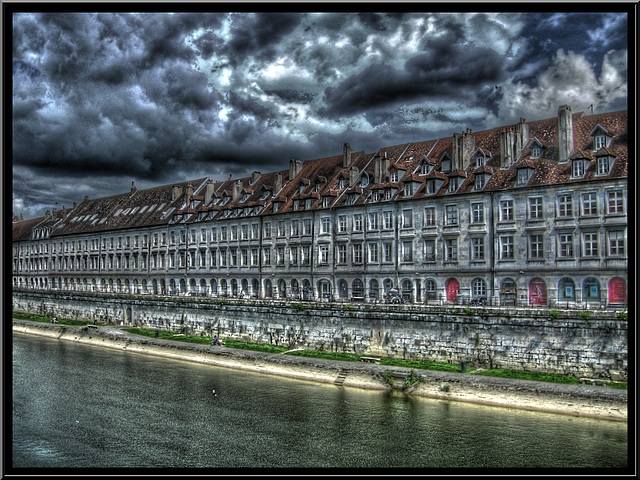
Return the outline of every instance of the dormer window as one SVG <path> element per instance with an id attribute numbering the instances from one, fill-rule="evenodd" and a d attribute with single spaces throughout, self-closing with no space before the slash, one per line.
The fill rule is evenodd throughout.
<path id="1" fill-rule="evenodd" d="M 391 176 L 390 179 L 391 183 L 397 183 L 398 181 L 398 173 L 396 172 L 391 172 Z"/>
<path id="2" fill-rule="evenodd" d="M 248 200 L 250 196 L 250 194 L 245 192 L 242 197 L 242 202 L 244 202 Z"/>
<path id="3" fill-rule="evenodd" d="M 481 167 L 485 165 L 485 157 L 482 155 L 478 155 L 476 158 L 476 168 L 479 167 Z"/>
<path id="4" fill-rule="evenodd" d="M 591 133 L 591 135 L 593 138 L 593 150 L 597 151 L 604 147 L 608 147 L 611 139 L 612 135 L 599 125 L 597 125 Z"/>
<path id="5" fill-rule="evenodd" d="M 487 179 L 486 178 L 486 174 L 482 173 L 475 175 L 475 180 L 474 189 L 477 190 L 482 190 L 486 184 Z"/>
<path id="6" fill-rule="evenodd" d="M 531 150 L 531 158 L 540 158 L 542 154 L 542 148 L 539 146 L 533 146 Z"/>
<path id="7" fill-rule="evenodd" d="M 460 177 L 451 177 L 449 180 L 448 192 L 451 193 L 455 193 L 459 187 L 461 182 L 460 181 Z"/>
<path id="8" fill-rule="evenodd" d="M 451 160 L 448 158 L 445 159 L 444 158 L 441 164 L 441 170 L 444 174 L 445 173 L 451 172 Z"/>
<path id="9" fill-rule="evenodd" d="M 414 191 L 414 187 L 412 182 L 409 182 L 404 185 L 404 193 L 403 193 L 405 197 L 409 197 L 413 195 Z"/>
<path id="10" fill-rule="evenodd" d="M 611 167 L 613 163 L 613 158 L 609 156 L 602 156 L 597 158 L 597 164 L 596 169 L 597 167 L 596 175 L 607 175 L 610 173 Z"/>
<path id="11" fill-rule="evenodd" d="M 273 212 L 276 213 L 279 211 L 280 206 L 280 202 L 274 202 L 273 205 Z"/>
<path id="12" fill-rule="evenodd" d="M 426 162 L 422 164 L 420 174 L 422 175 L 426 175 L 430 172 L 431 168 L 431 166 L 427 163 Z"/>
<path id="13" fill-rule="evenodd" d="M 340 178 L 339 181 L 339 189 L 344 189 L 346 186 L 346 179 L 344 178 Z"/>
<path id="14" fill-rule="evenodd" d="M 426 193 L 429 194 L 435 194 L 436 188 L 435 184 L 436 184 L 435 180 L 428 180 L 426 183 Z"/>
<path id="15" fill-rule="evenodd" d="M 369 176 L 365 174 L 361 178 L 361 186 L 362 188 L 366 187 L 369 183 Z"/>
<path id="16" fill-rule="evenodd" d="M 261 199 L 262 200 L 267 199 L 270 195 L 271 197 L 271 191 L 265 189 L 262 194 Z"/>
<path id="17" fill-rule="evenodd" d="M 347 200 L 347 204 L 351 205 L 355 203 L 359 195 L 357 194 L 349 194 Z"/>
<path id="18" fill-rule="evenodd" d="M 527 168 L 520 168 L 519 170 L 518 168 L 518 173 L 516 185 L 521 185 L 519 186 L 525 185 L 527 184 L 531 176 L 531 169 Z"/>
<path id="19" fill-rule="evenodd" d="M 331 203 L 331 197 L 327 197 L 329 196 L 323 198 L 323 207 L 326 208 L 330 207 Z"/>
<path id="20" fill-rule="evenodd" d="M 320 182 L 316 182 L 318 183 L 315 183 L 314 187 L 314 191 L 316 192 L 320 191 L 321 187 L 322 184 Z"/>
<path id="21" fill-rule="evenodd" d="M 304 189 L 305 191 L 305 186 L 302 182 L 299 187 L 299 193 L 303 193 Z"/>
<path id="22" fill-rule="evenodd" d="M 574 178 L 581 178 L 584 176 L 585 170 L 585 161 L 582 159 L 578 159 L 573 161 L 572 166 L 572 172 L 571 177 Z"/>

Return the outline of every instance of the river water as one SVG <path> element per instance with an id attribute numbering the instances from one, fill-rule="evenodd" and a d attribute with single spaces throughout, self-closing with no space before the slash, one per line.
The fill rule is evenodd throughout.
<path id="1" fill-rule="evenodd" d="M 525 469 L 599 469 L 610 474 L 628 466 L 627 425 L 623 423 L 416 398 L 397 392 L 368 391 L 281 378 L 161 358 L 21 334 L 13 334 L 12 377 L 12 466 L 18 474 L 36 469 L 203 469 L 207 472 L 273 472 L 273 468 L 298 469 L 316 474 L 321 468 L 358 469 L 369 468 L 429 472 L 444 469 Z"/>

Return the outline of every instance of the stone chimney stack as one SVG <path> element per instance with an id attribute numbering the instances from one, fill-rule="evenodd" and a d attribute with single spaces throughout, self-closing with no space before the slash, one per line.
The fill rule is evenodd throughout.
<path id="1" fill-rule="evenodd" d="M 302 169 L 302 162 L 299 160 L 291 159 L 289 163 L 289 179 L 290 181 L 294 179 Z"/>
<path id="2" fill-rule="evenodd" d="M 233 201 L 237 201 L 240 197 L 242 192 L 242 184 L 241 180 L 238 180 L 234 183 L 233 188 L 232 197 Z"/>
<path id="3" fill-rule="evenodd" d="M 204 201 L 204 205 L 208 205 L 211 201 L 212 200 L 215 189 L 215 185 L 213 183 L 211 179 L 209 179 L 206 184 L 205 186 Z"/>
<path id="4" fill-rule="evenodd" d="M 526 145 L 529 139 L 529 127 L 524 118 L 521 118 L 519 123 L 517 127 L 518 132 L 518 136 L 517 143 L 518 152 L 522 151 Z"/>
<path id="5" fill-rule="evenodd" d="M 573 152 L 573 137 L 572 114 L 571 107 L 568 105 L 561 105 L 558 110 L 558 162 L 563 163 L 567 162 Z"/>
<path id="6" fill-rule="evenodd" d="M 345 143 L 343 147 L 343 158 L 342 167 L 347 169 L 351 162 L 351 155 L 352 151 L 351 147 L 349 143 Z"/>
<path id="7" fill-rule="evenodd" d="M 134 181 L 132 181 L 131 188 L 131 195 L 132 195 L 136 192 L 137 188 L 135 186 Z M 87 199 L 88 199 L 88 197 L 84 198 Z"/>
<path id="8" fill-rule="evenodd" d="M 180 196 L 182 192 L 181 186 L 175 185 L 172 188 L 172 195 L 171 200 L 173 201 L 177 200 Z"/>
<path id="9" fill-rule="evenodd" d="M 276 174 L 273 192 L 274 197 L 275 196 L 279 193 L 282 188 L 282 172 L 281 174 L 280 172 Z"/>
<path id="10" fill-rule="evenodd" d="M 517 134 L 512 127 L 508 127 L 500 132 L 500 156 L 501 168 L 509 168 L 509 166 L 516 162 L 519 155 L 517 141 L 518 137 Z"/>
<path id="11" fill-rule="evenodd" d="M 261 176 L 260 172 L 256 171 L 252 172 L 252 178 L 251 183 L 252 185 L 256 183 L 260 177 Z"/>
<path id="12" fill-rule="evenodd" d="M 352 187 L 358 182 L 359 176 L 359 170 L 355 165 L 351 167 L 349 174 L 349 186 Z"/>
<path id="13" fill-rule="evenodd" d="M 384 156 L 377 155 L 374 159 L 374 184 L 379 184 L 385 182 L 388 176 L 388 159 L 385 151 Z"/>
<path id="14" fill-rule="evenodd" d="M 464 170 L 466 166 L 465 164 L 469 159 L 475 148 L 475 137 L 469 128 L 465 132 L 459 133 L 455 133 L 453 137 L 452 152 L 452 169 L 455 170 L 457 169 Z"/>
<path id="15" fill-rule="evenodd" d="M 189 203 L 190 202 L 193 195 L 194 190 L 192 184 L 190 180 L 187 184 L 185 191 L 185 203 Z"/>

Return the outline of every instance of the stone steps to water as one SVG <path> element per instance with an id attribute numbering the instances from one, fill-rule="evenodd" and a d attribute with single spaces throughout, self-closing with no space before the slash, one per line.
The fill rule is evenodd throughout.
<path id="1" fill-rule="evenodd" d="M 348 372 L 347 370 L 343 368 L 338 375 L 335 381 L 334 380 L 334 384 L 338 385 L 342 385 L 344 382 L 348 374 Z"/>

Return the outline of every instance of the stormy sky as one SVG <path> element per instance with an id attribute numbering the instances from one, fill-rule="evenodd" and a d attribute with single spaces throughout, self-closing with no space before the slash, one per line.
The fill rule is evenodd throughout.
<path id="1" fill-rule="evenodd" d="M 417 10 L 391 13 L 268 13 L 264 12 L 156 13 L 13 13 L 9 23 L 12 27 L 12 149 L 13 212 L 29 219 L 82 200 L 127 192 L 134 181 L 138 189 L 204 177 L 219 179 L 247 177 L 255 170 L 265 173 L 287 169 L 292 157 L 302 161 L 340 154 L 345 141 L 356 151 L 374 152 L 381 147 L 450 136 L 469 127 L 476 131 L 517 122 L 521 116 L 529 121 L 556 115 L 559 104 L 570 104 L 573 111 L 605 112 L 627 108 L 627 56 L 629 19 L 626 12 L 488 13 L 421 12 Z"/>

